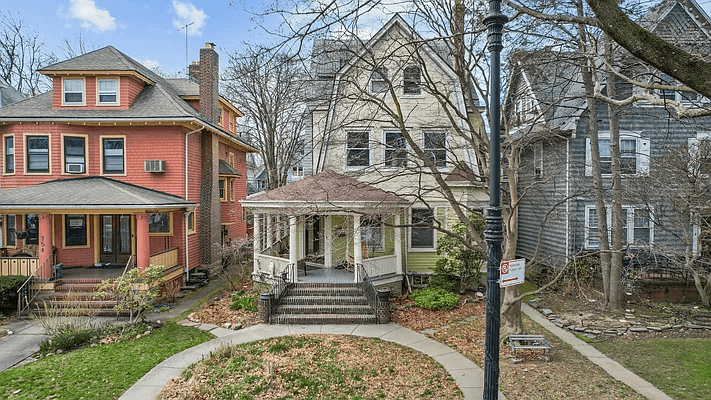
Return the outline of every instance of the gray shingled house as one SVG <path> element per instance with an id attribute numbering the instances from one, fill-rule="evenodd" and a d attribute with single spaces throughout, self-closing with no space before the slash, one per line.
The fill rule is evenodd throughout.
<path id="1" fill-rule="evenodd" d="M 582 250 L 595 250 L 599 244 L 597 236 L 597 214 L 591 189 L 592 177 L 589 130 L 589 117 L 577 54 L 544 49 L 536 51 L 519 52 L 510 59 L 512 74 L 506 98 L 506 109 L 512 137 L 524 147 L 519 172 L 519 189 L 524 195 L 519 207 L 519 230 L 517 255 L 553 266 L 560 266 Z M 664 101 L 675 101 L 690 109 L 709 106 L 709 100 L 691 91 L 681 90 L 655 90 L 649 92 L 663 104 L 655 106 L 644 100 L 623 108 L 619 114 L 622 183 L 626 198 L 623 208 L 626 215 L 624 233 L 629 251 L 639 248 L 660 245 L 672 248 L 681 246 L 675 232 L 662 228 L 661 223 L 670 216 L 668 204 L 644 202 L 634 187 L 646 177 L 667 172 L 654 162 L 669 150 L 708 139 L 711 132 L 711 117 L 679 118 L 675 108 L 663 105 Z M 711 21 L 694 0 L 663 1 L 640 21 L 654 33 L 683 47 L 708 57 L 711 53 Z M 608 107 L 604 102 L 597 102 L 602 173 L 605 187 L 610 187 L 610 149 Z M 666 75 L 637 63 L 628 55 L 624 60 L 640 75 L 660 84 L 674 84 L 672 80 Z M 618 97 L 623 98 L 643 90 L 618 81 Z"/>

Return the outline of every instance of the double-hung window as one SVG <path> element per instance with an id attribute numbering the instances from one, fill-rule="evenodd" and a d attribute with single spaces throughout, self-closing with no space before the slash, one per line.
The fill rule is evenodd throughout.
<path id="1" fill-rule="evenodd" d="M 27 164 L 27 173 L 49 173 L 49 136 L 27 136 L 27 152 L 26 156 Z"/>
<path id="2" fill-rule="evenodd" d="M 99 104 L 103 105 L 108 104 L 113 105 L 118 104 L 118 79 L 98 79 L 98 94 Z"/>
<path id="3" fill-rule="evenodd" d="M 693 91 L 687 91 L 668 89 L 663 89 L 656 92 L 660 99 L 671 101 L 682 102 L 688 103 L 691 102 L 696 102 L 698 99 L 698 94 Z M 659 81 L 660 85 L 675 86 L 680 85 L 670 76 L 666 74 L 660 74 Z"/>
<path id="4" fill-rule="evenodd" d="M 84 105 L 84 79 L 63 79 L 63 104 L 68 105 Z"/>
<path id="5" fill-rule="evenodd" d="M 385 144 L 384 165 L 387 167 L 407 167 L 407 157 L 406 142 L 401 132 L 397 131 L 385 132 Z"/>
<path id="6" fill-rule="evenodd" d="M 16 238 L 15 234 L 16 230 L 16 215 L 10 214 L 5 216 L 5 236 L 6 238 L 5 245 L 9 247 L 16 247 Z"/>
<path id="7" fill-rule="evenodd" d="M 410 244 L 411 248 L 416 249 L 435 249 L 435 234 L 433 226 L 434 221 L 434 217 L 431 209 L 425 208 L 412 208 L 411 213 Z"/>
<path id="8" fill-rule="evenodd" d="M 698 132 L 695 138 L 689 138 L 688 141 L 689 163 L 689 173 L 698 177 L 707 177 L 711 176 L 711 133 L 707 132 Z"/>
<path id="9" fill-rule="evenodd" d="M 622 174 L 631 175 L 645 175 L 649 173 L 650 139 L 640 137 L 634 133 L 621 133 L 620 138 L 620 168 Z M 599 142 L 601 175 L 608 175 L 612 173 L 611 168 L 612 160 L 610 146 L 609 132 L 600 132 Z M 585 176 L 592 176 L 592 159 L 590 139 L 586 137 L 586 149 L 585 172 Z"/>
<path id="10" fill-rule="evenodd" d="M 149 234 L 158 235 L 172 235 L 172 213 L 167 212 L 163 213 L 155 213 L 149 214 L 148 222 Z"/>
<path id="11" fill-rule="evenodd" d="M 85 137 L 80 137 L 64 136 L 64 173 L 83 173 L 86 171 L 85 156 Z"/>
<path id="12" fill-rule="evenodd" d="M 623 206 L 622 212 L 623 224 L 623 245 L 630 245 L 649 244 L 653 243 L 654 237 L 654 226 L 652 216 L 653 211 L 643 207 L 627 206 Z M 585 212 L 585 247 L 589 249 L 594 249 L 599 248 L 598 219 L 597 211 L 594 205 L 587 205 Z M 606 210 L 608 230 L 608 239 L 612 240 L 611 234 L 612 226 L 612 210 L 609 206 Z"/>
<path id="13" fill-rule="evenodd" d="M 388 88 L 388 77 L 389 79 L 388 70 L 386 67 L 377 67 L 371 75 L 371 93 L 383 93 L 387 92 Z"/>
<path id="14" fill-rule="evenodd" d="M 421 95 L 421 72 L 419 66 L 409 66 L 404 68 L 403 75 L 404 80 L 403 85 L 403 94 L 408 95 Z"/>
<path id="15" fill-rule="evenodd" d="M 6 136 L 4 139 L 4 171 L 6 174 L 10 174 L 14 173 L 15 167 L 14 137 L 15 136 Z"/>
<path id="16" fill-rule="evenodd" d="M 346 155 L 347 159 L 345 164 L 349 167 L 362 167 L 370 165 L 369 139 L 369 130 L 355 130 L 347 132 Z"/>
<path id="17" fill-rule="evenodd" d="M 446 134 L 443 132 L 424 132 L 424 150 L 430 161 L 437 167 L 446 167 Z"/>
<path id="18" fill-rule="evenodd" d="M 103 174 L 123 174 L 125 171 L 125 167 L 124 138 L 102 138 L 103 144 L 102 143 L 103 154 Z"/>
<path id="19" fill-rule="evenodd" d="M 543 142 L 538 142 L 534 144 L 534 178 L 543 178 Z"/>

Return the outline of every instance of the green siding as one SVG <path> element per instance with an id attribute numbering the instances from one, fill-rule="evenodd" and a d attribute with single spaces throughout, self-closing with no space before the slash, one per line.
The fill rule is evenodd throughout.
<path id="1" fill-rule="evenodd" d="M 436 262 L 441 256 L 437 254 L 435 250 L 430 252 L 407 252 L 407 270 L 410 272 L 431 272 L 435 266 Z"/>

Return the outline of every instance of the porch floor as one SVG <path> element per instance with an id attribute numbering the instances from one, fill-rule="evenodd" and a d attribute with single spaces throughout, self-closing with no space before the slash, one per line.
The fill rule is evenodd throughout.
<path id="1" fill-rule="evenodd" d="M 298 269 L 298 281 L 302 283 L 354 283 L 354 276 L 353 272 L 346 271 L 345 269 L 323 268 L 317 268 L 309 267 L 305 276 L 303 269 Z"/>
<path id="2" fill-rule="evenodd" d="M 123 275 L 124 267 L 116 268 L 96 268 L 92 266 L 87 267 L 68 267 L 63 269 L 61 273 L 63 279 L 113 279 Z"/>

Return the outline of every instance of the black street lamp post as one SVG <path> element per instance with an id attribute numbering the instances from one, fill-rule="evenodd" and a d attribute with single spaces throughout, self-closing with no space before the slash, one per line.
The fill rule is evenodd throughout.
<path id="1" fill-rule="evenodd" d="M 489 186 L 490 202 L 487 210 L 485 234 L 487 246 L 487 274 L 485 352 L 484 391 L 483 400 L 498 400 L 500 308 L 499 268 L 501 259 L 501 247 L 503 238 L 502 215 L 500 200 L 500 53 L 503 47 L 502 42 L 502 29 L 508 18 L 501 13 L 501 0 L 489 0 L 489 12 L 484 21 L 488 28 L 488 48 L 491 60 L 490 73 L 490 88 L 489 92 L 490 100 L 490 182 Z"/>

